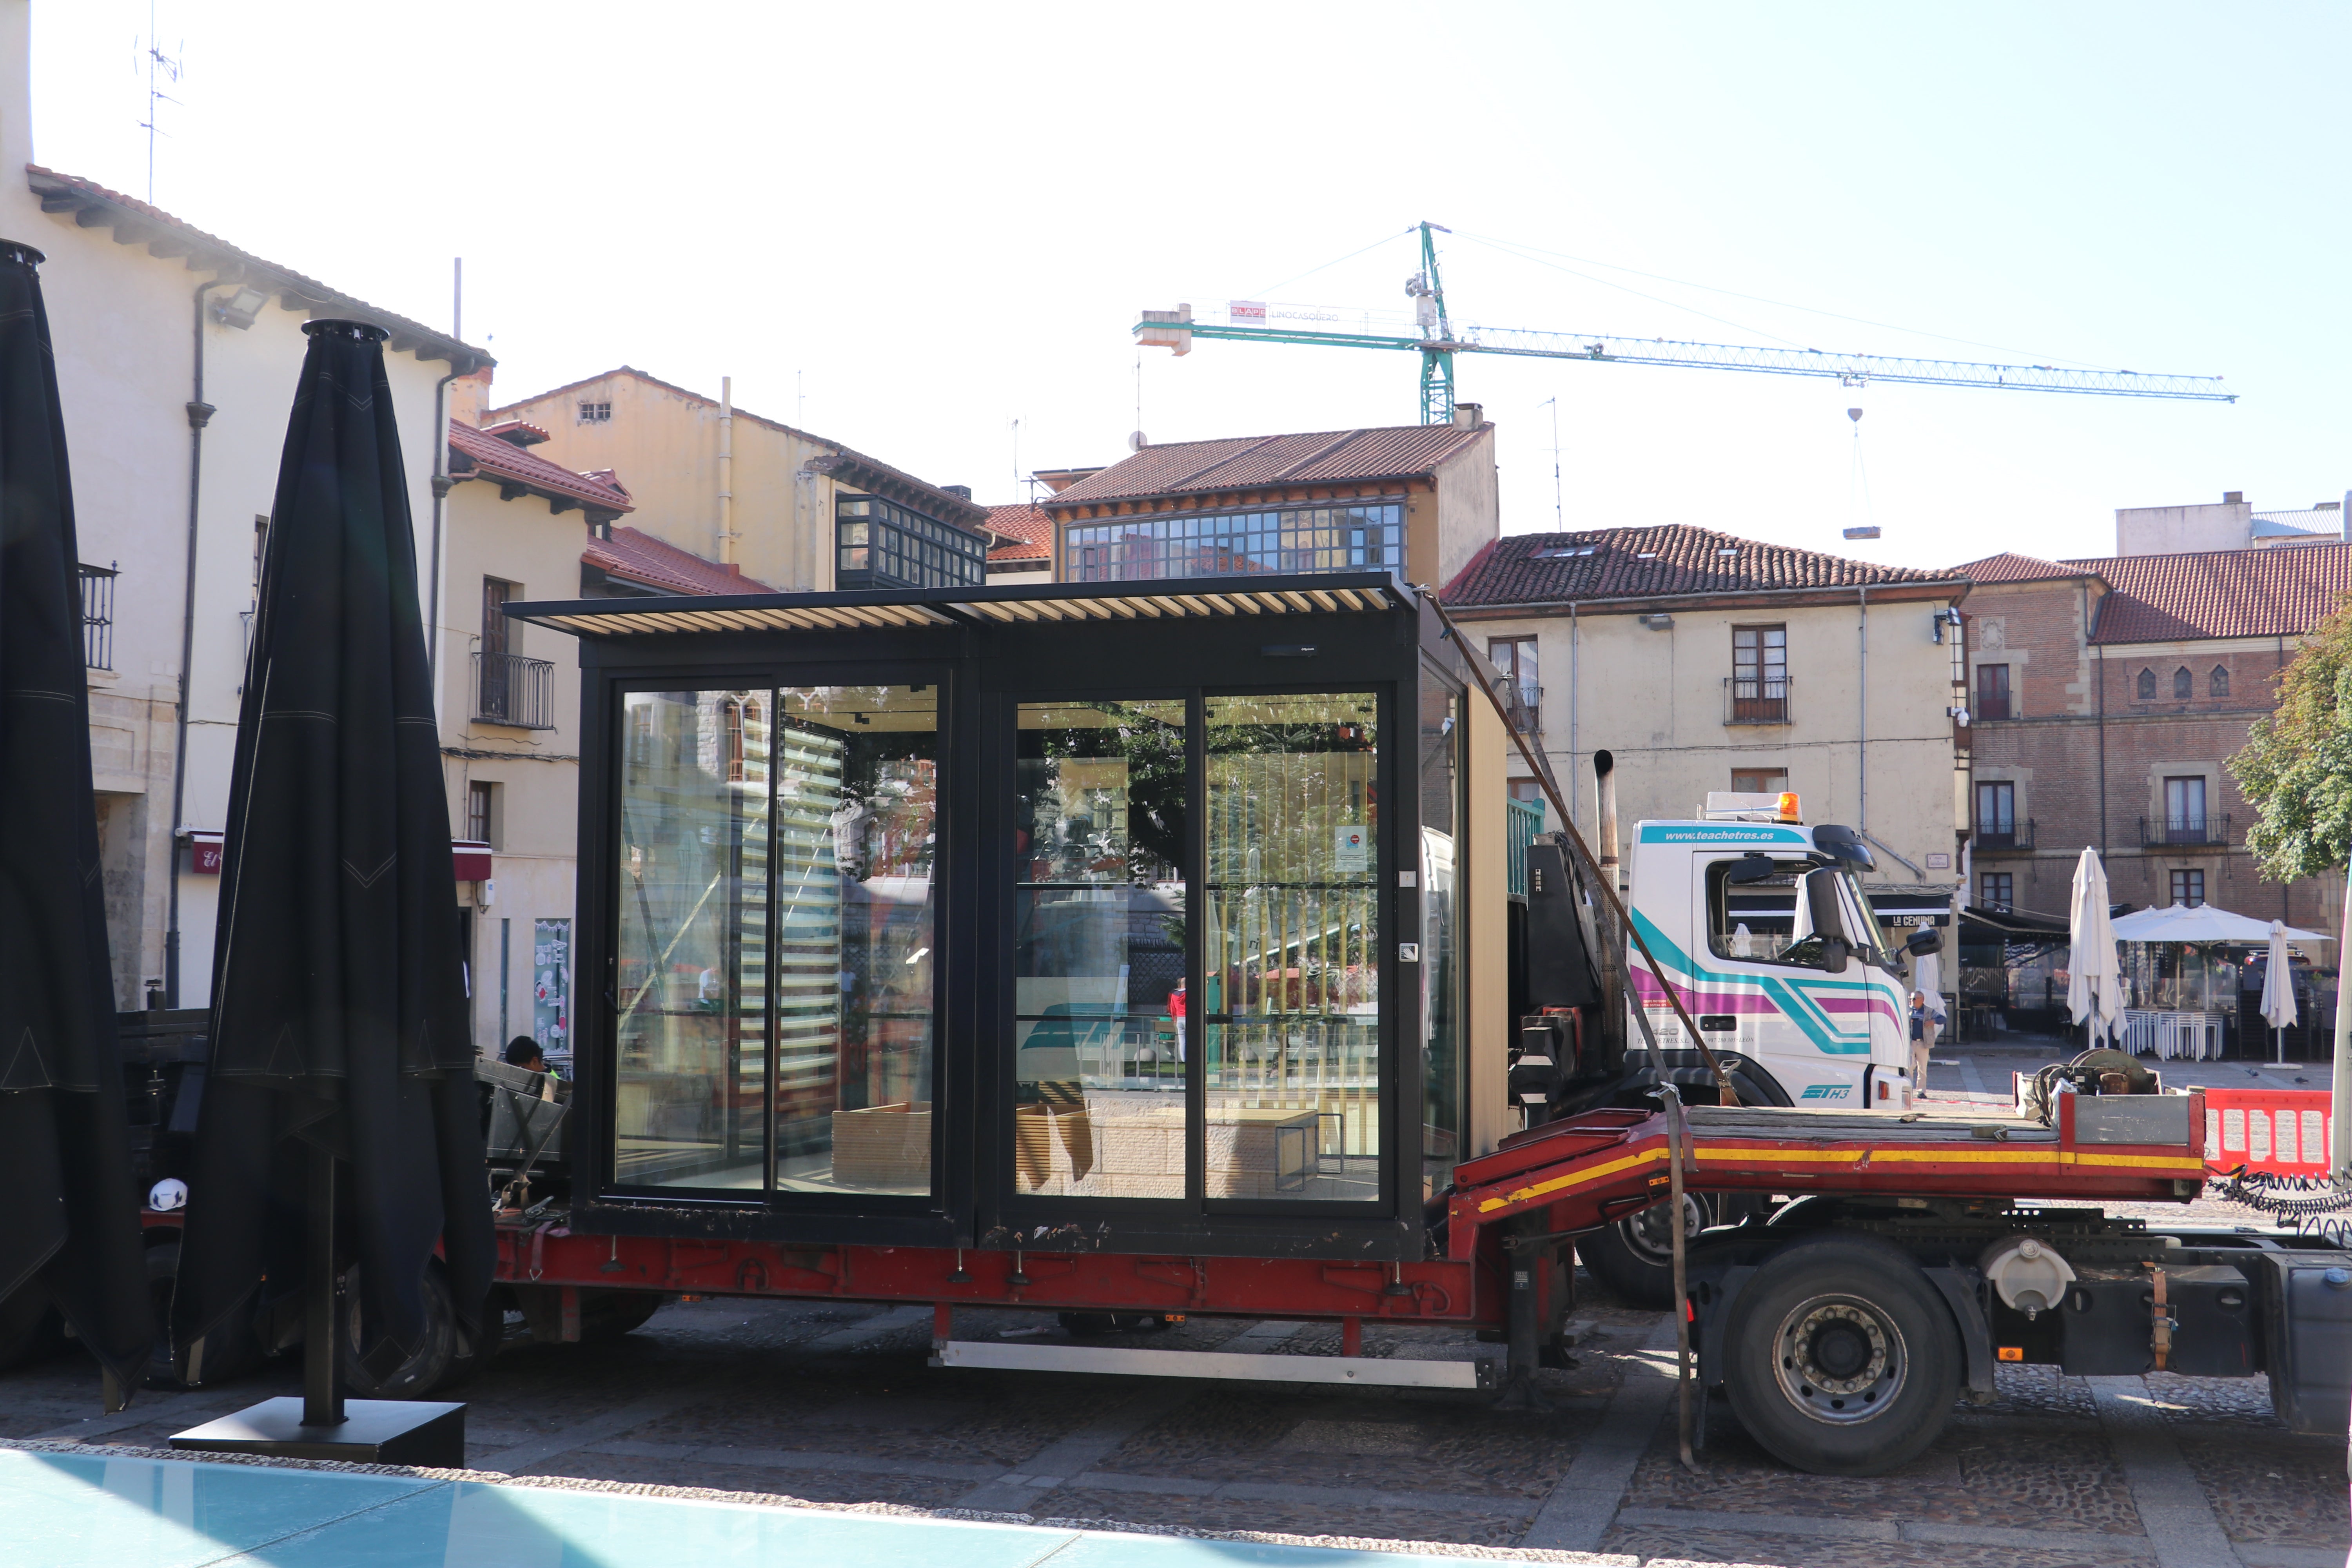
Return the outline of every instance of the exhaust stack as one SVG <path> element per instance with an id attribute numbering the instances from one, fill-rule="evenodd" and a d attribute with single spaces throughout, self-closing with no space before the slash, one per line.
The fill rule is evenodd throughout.
<path id="1" fill-rule="evenodd" d="M 1597 805 L 1598 858 L 1601 874 L 1621 894 L 1625 889 L 1620 858 L 1616 791 L 1612 754 L 1605 749 L 1593 752 L 1592 764 L 1596 785 Z"/>

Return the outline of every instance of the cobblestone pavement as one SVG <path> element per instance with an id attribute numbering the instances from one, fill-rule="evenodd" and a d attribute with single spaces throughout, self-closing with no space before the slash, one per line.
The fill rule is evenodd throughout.
<path id="1" fill-rule="evenodd" d="M 603 1346 L 512 1345 L 469 1387 L 469 1464 L 487 1470 L 746 1492 L 822 1502 L 876 1502 L 1222 1531 L 1603 1553 L 1577 1561 L 1945 1567 L 2337 1568 L 2347 1561 L 2345 1443 L 2286 1433 L 2258 1379 L 2068 1379 L 2045 1367 L 2001 1367 L 1997 1404 L 1961 1409 L 1929 1452 L 1893 1475 L 1853 1480 L 1793 1473 L 1756 1448 L 1718 1398 L 1699 1475 L 1675 1460 L 1671 1337 L 1662 1315 L 1621 1306 L 1580 1274 L 1579 1319 L 1592 1328 L 1574 1369 L 1541 1373 L 1549 1413 L 1501 1411 L 1465 1393 L 931 1369 L 927 1309 L 713 1300 L 673 1302 L 636 1332 Z M 270 1394 L 296 1392 L 296 1367 L 282 1362 L 237 1384 L 175 1394 L 147 1393 L 121 1417 L 98 1416 L 91 1363 L 70 1352 L 0 1376 L 0 1437 L 162 1446 L 171 1432 Z M 1159 1347 L 1338 1354 L 1337 1328 L 1194 1319 L 1145 1342 Z M 1501 1352 L 1463 1332 L 1369 1326 L 1363 1348 L 1370 1356 L 1458 1359 Z M 1053 1342 L 1064 1336 L 1050 1313 L 960 1311 L 958 1337 Z M 2203 1223 L 2262 1223 L 2260 1217 L 2201 1205 Z M 1974 1063 L 1980 1082 L 2008 1068 L 1989 1051 Z M 1938 1098 L 1972 1092 L 1930 1080 Z"/>

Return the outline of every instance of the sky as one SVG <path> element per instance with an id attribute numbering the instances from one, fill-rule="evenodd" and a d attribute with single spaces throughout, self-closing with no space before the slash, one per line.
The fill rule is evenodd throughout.
<path id="1" fill-rule="evenodd" d="M 2303 509 L 2352 487 L 2342 442 L 2351 217 L 2337 73 L 2352 42 L 2352 9 L 2319 5 L 637 5 L 152 0 L 154 36 L 183 69 L 157 112 L 152 200 L 199 227 L 379 306 L 447 330 L 453 257 L 465 258 L 464 336 L 496 354 L 501 401 L 625 363 L 792 423 L 990 502 L 1021 500 L 1028 470 L 1116 461 L 1138 428 L 1153 443 L 1417 421 L 1417 358 L 1410 353 L 1203 341 L 1185 358 L 1133 345 L 1139 310 L 1246 299 L 1402 311 L 1419 220 L 1444 224 L 1439 263 L 1455 322 L 2226 376 L 2234 405 L 1923 387 L 1467 354 L 1460 388 L 1496 425 L 1506 532 L 1675 521 L 1905 565 L 1944 566 L 2004 549 L 2053 557 L 2112 552 L 2116 507 L 2211 501 L 2238 489 L 2260 510 Z M 34 136 L 42 163 L 146 196 L 149 0 L 35 0 Z"/>

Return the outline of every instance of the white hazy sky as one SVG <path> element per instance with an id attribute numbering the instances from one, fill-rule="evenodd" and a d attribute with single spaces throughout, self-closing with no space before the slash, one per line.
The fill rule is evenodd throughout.
<path id="1" fill-rule="evenodd" d="M 154 159 L 157 205 L 244 247 L 391 310 L 446 328 L 451 257 L 466 258 L 466 335 L 498 355 L 499 394 L 515 397 L 623 363 L 709 392 L 731 374 L 738 402 L 994 501 L 1019 498 L 1018 468 L 1112 461 L 1137 424 L 1137 310 L 1240 297 L 1401 309 L 1415 219 L 1451 226 L 1441 258 L 1456 321 L 2226 375 L 2236 405 L 1826 383 L 1781 377 L 1465 356 L 1462 387 L 1500 427 L 1505 530 L 1553 527 L 1553 396 L 1568 525 L 1678 521 L 1904 563 L 1944 565 L 2004 547 L 2052 556 L 2111 551 L 2114 507 L 2213 500 L 2235 488 L 2263 510 L 2305 507 L 2345 490 L 2347 201 L 2341 73 L 2352 14 L 2339 5 L 849 5 L 155 0 L 156 32 L 185 63 Z M 1208 342 L 1141 365 L 1141 426 L 1155 442 L 1416 420 L 1413 355 Z M 143 195 L 146 0 L 35 0 L 35 132 L 41 162 Z M 1845 546 L 1840 529 L 1866 518 L 1846 408 L 1855 405 L 1876 545 Z M 1584 261 L 1532 262 L 1471 236 Z"/>

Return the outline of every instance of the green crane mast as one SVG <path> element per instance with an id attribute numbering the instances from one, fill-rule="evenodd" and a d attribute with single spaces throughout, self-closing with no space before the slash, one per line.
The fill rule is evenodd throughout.
<path id="1" fill-rule="evenodd" d="M 2234 403 L 2217 377 L 1948 361 L 1535 330 L 1468 326 L 1456 331 L 1448 316 L 1433 237 L 1451 230 L 1425 221 L 1418 225 L 1422 268 L 1404 286 L 1414 303 L 1415 329 L 1410 335 L 1392 331 L 1352 331 L 1276 324 L 1327 314 L 1251 301 L 1234 301 L 1223 322 L 1195 319 L 1189 303 L 1171 310 L 1145 310 L 1132 331 L 1141 343 L 1187 354 L 1196 338 L 1403 351 L 1420 354 L 1423 423 L 1451 422 L 1456 392 L 1455 355 L 1473 353 L 1821 377 L 1856 386 L 1876 382 Z"/>

